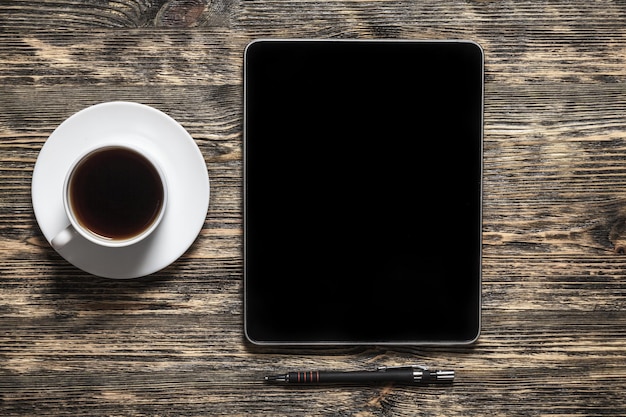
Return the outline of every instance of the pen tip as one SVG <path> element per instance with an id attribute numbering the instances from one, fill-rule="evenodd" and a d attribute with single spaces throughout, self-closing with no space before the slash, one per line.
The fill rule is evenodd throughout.
<path id="1" fill-rule="evenodd" d="M 283 375 L 276 375 L 274 376 L 265 376 L 264 379 L 265 381 L 272 382 L 284 382 L 286 381 L 286 377 Z"/>

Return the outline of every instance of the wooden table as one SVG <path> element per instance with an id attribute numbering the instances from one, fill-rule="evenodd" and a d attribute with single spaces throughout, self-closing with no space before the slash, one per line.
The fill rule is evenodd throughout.
<path id="1" fill-rule="evenodd" d="M 433 415 L 464 416 L 506 415 L 626 415 L 626 6 L 621 1 L 349 1 L 139 0 L 19 1 L 0 1 L 0 248 L 0 415 L 144 416 L 289 415 L 368 416 Z M 242 57 L 246 43 L 259 37 L 470 39 L 482 44 L 486 56 L 484 174 L 483 334 L 474 346 L 454 348 L 376 347 L 285 350 L 253 347 L 244 340 L 242 322 Z M 149 277 L 125 281 L 95 278 L 66 263 L 45 241 L 35 220 L 30 197 L 31 176 L 38 152 L 53 129 L 71 114 L 94 103 L 125 99 L 149 104 L 173 116 L 191 133 L 205 158 L 212 185 L 211 201 L 204 228 L 191 248 L 173 265 Z M 454 368 L 458 376 L 453 386 L 293 387 L 268 386 L 261 380 L 264 374 L 290 369 L 369 369 L 377 366 L 415 363 Z M 448 252 L 463 251 L 451 239 Z"/>

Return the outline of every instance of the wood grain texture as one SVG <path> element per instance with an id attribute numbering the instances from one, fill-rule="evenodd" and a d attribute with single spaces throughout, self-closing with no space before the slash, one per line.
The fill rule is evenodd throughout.
<path id="1" fill-rule="evenodd" d="M 450 1 L 399 2 L 395 1 L 91 0 L 19 1 L 0 1 L 0 289 L 0 414 L 4 416 L 48 415 L 139 416 L 264 416 L 268 415 L 375 416 L 445 415 L 450 416 L 626 415 L 626 406 L 626 94 L 626 3 L 619 1 Z M 242 57 L 246 43 L 259 37 L 473 39 L 484 47 L 486 59 L 484 168 L 483 327 L 477 344 L 459 348 L 373 347 L 293 350 L 258 348 L 244 342 L 242 318 Z M 194 245 L 176 263 L 149 277 L 124 282 L 95 278 L 72 267 L 50 248 L 36 224 L 30 199 L 30 183 L 35 160 L 48 135 L 69 115 L 91 104 L 112 100 L 135 100 L 166 111 L 191 133 L 205 158 L 211 181 L 211 201 L 204 228 Z M 454 385 L 442 387 L 275 387 L 262 384 L 264 374 L 290 369 L 368 369 L 376 366 L 416 363 L 453 368 L 458 372 Z M 453 255 L 463 249 L 451 243 L 443 249 Z"/>

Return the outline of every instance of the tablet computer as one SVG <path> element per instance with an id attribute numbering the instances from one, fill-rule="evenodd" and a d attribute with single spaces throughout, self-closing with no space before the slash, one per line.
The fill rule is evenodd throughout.
<path id="1" fill-rule="evenodd" d="M 410 345 L 465 344 L 473 342 L 480 332 L 481 288 L 481 228 L 483 100 L 484 61 L 481 46 L 469 41 L 329 40 L 258 40 L 248 45 L 244 59 L 244 326 L 247 339 L 256 344 L 283 345 Z"/>

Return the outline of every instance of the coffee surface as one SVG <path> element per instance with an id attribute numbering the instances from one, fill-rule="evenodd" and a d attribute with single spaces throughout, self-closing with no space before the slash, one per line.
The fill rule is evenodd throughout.
<path id="1" fill-rule="evenodd" d="M 95 234 L 108 239 L 123 240 L 137 236 L 150 227 L 157 218 L 164 200 L 164 190 L 158 171 L 148 160 L 138 153 L 129 149 L 118 147 L 111 147 L 97 151 L 89 155 L 76 167 L 69 185 L 70 204 L 77 221 L 85 228 Z"/>

